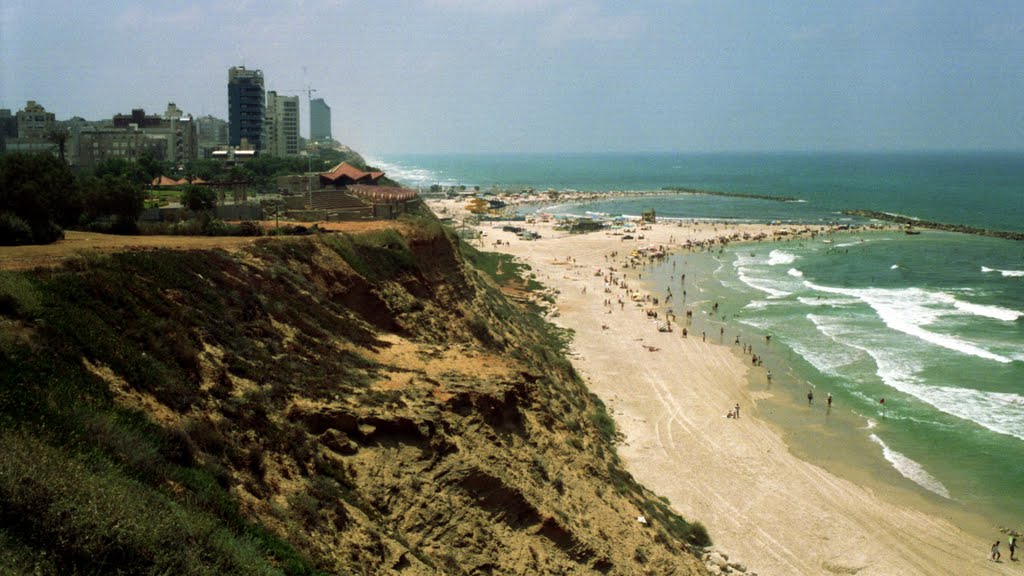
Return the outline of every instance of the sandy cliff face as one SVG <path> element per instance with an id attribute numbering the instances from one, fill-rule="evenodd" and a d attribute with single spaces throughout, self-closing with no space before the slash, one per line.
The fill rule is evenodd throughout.
<path id="1" fill-rule="evenodd" d="M 21 349 L 48 350 L 45 361 L 89 383 L 89 413 L 140 414 L 156 448 L 152 459 L 137 463 L 117 434 L 96 435 L 96 453 L 117 462 L 155 496 L 187 510 L 205 505 L 191 479 L 197 474 L 214 479 L 241 518 L 289 545 L 303 562 L 258 546 L 269 572 L 381 574 L 704 574 L 687 543 L 704 539 L 702 530 L 686 523 L 624 473 L 614 453 L 611 423 L 559 350 L 559 335 L 522 306 L 505 298 L 493 281 L 466 263 L 453 239 L 429 222 L 394 231 L 263 241 L 237 254 L 147 252 L 88 259 L 69 269 L 9 276 L 0 312 L 10 335 L 2 341 L 5 359 Z M 0 398 L 6 422 L 39 440 L 10 442 L 39 442 L 76 460 L 80 451 L 13 415 L 14 392 Z M 0 531 L 0 540 L 31 549 L 55 535 L 35 521 Z M 46 566 L 96 568 L 66 541 Z M 0 467 L 1 503 L 24 501 L 14 480 L 19 470 Z M 59 394 L 49 392 L 31 400 L 35 409 L 57 417 L 64 413 Z M 202 513 L 216 515 L 233 535 L 243 526 L 213 506 Z M 43 369 L 23 359 L 11 382 Z"/>

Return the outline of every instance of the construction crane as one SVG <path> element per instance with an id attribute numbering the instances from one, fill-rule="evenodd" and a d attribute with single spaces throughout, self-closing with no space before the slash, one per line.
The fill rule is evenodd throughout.
<path id="1" fill-rule="evenodd" d="M 298 92 L 299 93 L 305 93 L 307 96 L 307 103 L 311 100 L 311 96 L 313 92 L 317 92 L 317 90 L 312 88 L 307 85 L 307 87 L 302 89 L 295 89 L 283 90 L 282 92 L 294 93 Z"/>

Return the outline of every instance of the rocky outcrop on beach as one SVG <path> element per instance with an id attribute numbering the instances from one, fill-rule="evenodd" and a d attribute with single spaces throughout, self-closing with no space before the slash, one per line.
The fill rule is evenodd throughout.
<path id="1" fill-rule="evenodd" d="M 714 547 L 710 547 L 703 550 L 701 558 L 709 573 L 714 576 L 726 574 L 739 574 L 747 576 L 757 576 L 756 572 L 748 571 L 746 566 L 737 562 L 730 562 L 728 554 Z"/>

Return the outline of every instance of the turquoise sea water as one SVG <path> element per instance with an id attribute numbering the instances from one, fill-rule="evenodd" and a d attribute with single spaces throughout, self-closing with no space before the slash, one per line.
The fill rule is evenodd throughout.
<path id="1" fill-rule="evenodd" d="M 875 459 L 850 458 L 870 474 L 903 484 L 930 501 L 979 513 L 995 524 L 1024 528 L 1024 499 L 1018 494 L 1024 478 L 1024 243 L 926 230 L 918 236 L 877 232 L 781 243 L 737 245 L 720 252 L 677 255 L 674 269 L 665 265 L 655 277 L 668 288 L 684 269 L 693 280 L 685 305 L 696 310 L 696 329 L 715 336 L 721 323 L 729 336 L 739 334 L 765 356 L 773 374 L 779 425 L 792 430 L 798 451 L 827 460 L 855 444 Z M 650 207 L 667 218 L 808 222 L 838 221 L 844 208 L 881 210 L 932 220 L 1007 230 L 1024 231 L 1024 154 L 866 154 L 466 156 L 399 156 L 373 161 L 407 184 L 427 186 L 434 183 L 589 190 L 649 190 L 672 186 L 794 197 L 798 202 L 683 195 L 608 200 L 579 206 L 551 205 L 539 210 L 581 215 L 590 212 L 635 215 Z M 831 392 L 837 411 L 833 420 L 812 420 L 803 396 L 814 388 L 818 404 Z M 719 302 L 718 315 L 712 315 L 712 303 Z"/>
<path id="2" fill-rule="evenodd" d="M 407 185 L 428 187 L 432 184 L 480 186 L 483 191 L 496 185 L 504 188 L 571 189 L 590 191 L 657 190 L 671 186 L 722 191 L 802 198 L 798 206 L 743 199 L 702 199 L 696 209 L 674 208 L 673 200 L 644 202 L 642 206 L 655 208 L 659 213 L 696 217 L 750 218 L 763 219 L 773 215 L 790 218 L 836 218 L 836 212 L 846 209 L 870 209 L 914 216 L 922 219 L 955 222 L 973 226 L 1024 231 L 1024 153 L 842 154 L 838 153 L 718 154 L 663 154 L 465 155 L 400 155 L 367 159 Z M 625 204 L 622 211 L 638 214 L 637 205 Z"/>

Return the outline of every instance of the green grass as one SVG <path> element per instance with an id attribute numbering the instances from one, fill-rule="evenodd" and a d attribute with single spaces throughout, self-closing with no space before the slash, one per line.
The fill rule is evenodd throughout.
<path id="1" fill-rule="evenodd" d="M 460 248 L 465 259 L 475 267 L 485 273 L 497 284 L 501 286 L 511 281 L 523 282 L 529 291 L 542 289 L 542 285 L 527 277 L 525 273 L 531 269 L 526 263 L 517 262 L 513 256 L 495 252 L 487 252 L 481 251 L 464 242 L 460 242 Z"/>
<path id="2" fill-rule="evenodd" d="M 101 457 L 85 453 L 73 454 L 17 432 L 8 431 L 0 435 L 0 516 L 9 539 L 19 542 L 22 550 L 42 552 L 60 572 L 166 574 L 286 574 L 262 543 L 242 530 L 235 530 L 216 515 L 183 505 L 162 492 L 123 473 L 120 467 Z M 295 574 L 312 573 L 310 569 L 289 572 Z"/>
<path id="3" fill-rule="evenodd" d="M 146 192 L 146 199 L 151 200 L 158 201 L 161 206 L 171 202 L 180 203 L 184 192 L 180 190 L 162 189 L 148 189 Z"/>

